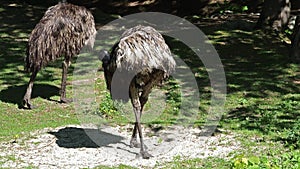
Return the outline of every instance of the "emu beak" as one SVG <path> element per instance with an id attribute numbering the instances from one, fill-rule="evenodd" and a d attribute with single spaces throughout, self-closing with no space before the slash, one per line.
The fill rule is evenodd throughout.
<path id="1" fill-rule="evenodd" d="M 108 62 L 110 60 L 110 56 L 109 52 L 105 50 L 101 50 L 99 53 L 98 58 L 100 60 L 103 62 Z"/>

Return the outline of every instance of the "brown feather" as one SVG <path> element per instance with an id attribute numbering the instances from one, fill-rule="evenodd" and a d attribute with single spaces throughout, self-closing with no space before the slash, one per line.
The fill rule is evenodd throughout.
<path id="1" fill-rule="evenodd" d="M 60 3 L 56 5 L 49 8 L 44 15 L 38 24 L 36 25 L 29 38 L 27 49 L 25 61 L 25 70 L 29 72 L 37 71 L 39 70 L 50 62 L 55 60 L 59 57 L 63 56 L 67 59 L 71 59 L 73 56 L 78 55 L 80 51 L 85 44 L 89 44 L 92 48 L 95 38 L 96 32 L 95 26 L 94 19 L 92 15 L 88 10 L 83 7 L 78 6 L 66 3 Z"/>
<path id="2" fill-rule="evenodd" d="M 137 26 L 124 32 L 119 41 L 113 46 L 111 56 L 104 54 L 103 60 L 103 65 L 107 87 L 110 91 L 113 99 L 126 101 L 130 99 L 133 106 L 136 121 L 134 127 L 130 144 L 133 147 L 138 147 L 137 137 L 137 133 L 139 133 L 140 143 L 140 152 L 143 158 L 146 159 L 152 157 L 152 155 L 148 153 L 144 144 L 143 139 L 140 119 L 143 111 L 143 108 L 147 101 L 152 88 L 163 80 L 173 72 L 176 64 L 174 59 L 172 56 L 169 48 L 165 42 L 161 34 L 151 27 L 147 26 Z M 112 85 L 112 80 L 115 83 Z"/>
<path id="3" fill-rule="evenodd" d="M 145 71 L 150 72 L 154 69 L 158 69 L 163 71 L 169 74 L 169 73 L 173 71 L 175 67 L 175 62 L 172 56 L 169 48 L 165 42 L 161 34 L 151 27 L 147 26 L 141 26 L 139 25 L 124 32 L 117 46 L 113 52 L 116 54 L 115 59 L 118 68 L 132 71 L 139 72 Z"/>
<path id="4" fill-rule="evenodd" d="M 108 90 L 112 91 L 111 90 L 111 85 L 113 77 L 115 71 L 127 71 L 136 74 L 134 82 L 135 83 L 140 86 L 142 90 L 145 85 L 150 83 L 154 78 L 154 76 L 158 76 L 155 84 L 156 85 L 168 77 L 175 69 L 176 64 L 174 59 L 167 44 L 166 44 L 162 35 L 153 28 L 148 26 L 140 26 L 140 25 L 127 30 L 122 34 L 120 39 L 114 46 L 111 53 L 110 60 L 103 64 L 105 77 Z M 132 79 L 124 79 L 123 80 L 121 76 L 117 81 L 119 91 L 114 93 L 120 93 L 121 96 L 127 96 L 124 93 L 128 92 L 128 88 L 126 88 L 127 81 Z M 118 98 L 115 99 L 121 99 L 126 101 L 128 98 Z"/>

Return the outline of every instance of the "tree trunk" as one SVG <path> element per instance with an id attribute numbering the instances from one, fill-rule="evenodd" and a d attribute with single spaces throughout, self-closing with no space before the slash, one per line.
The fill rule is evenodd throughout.
<path id="1" fill-rule="evenodd" d="M 258 28 L 263 28 L 267 26 L 267 25 L 272 26 L 273 29 L 277 31 L 279 31 L 283 29 L 287 24 L 290 16 L 291 4 L 290 0 L 265 0 L 265 2 L 264 2 L 261 14 L 256 26 Z"/>
<path id="2" fill-rule="evenodd" d="M 299 62 L 300 60 L 300 41 L 299 43 L 300 39 L 300 16 L 298 15 L 296 20 L 292 36 L 291 41 L 292 41 L 291 46 L 291 51 L 290 55 L 293 61 Z"/>

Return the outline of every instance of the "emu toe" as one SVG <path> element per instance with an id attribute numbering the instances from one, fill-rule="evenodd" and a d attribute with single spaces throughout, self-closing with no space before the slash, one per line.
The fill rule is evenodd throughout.
<path id="1" fill-rule="evenodd" d="M 141 145 L 137 140 L 136 138 L 132 138 L 130 142 L 130 146 L 131 148 L 135 147 L 136 148 L 140 148 L 141 146 Z"/>
<path id="2" fill-rule="evenodd" d="M 23 108 L 33 109 L 34 107 L 29 101 L 28 99 L 23 99 L 23 100 L 22 104 Z"/>
<path id="3" fill-rule="evenodd" d="M 69 98 L 61 98 L 60 101 L 60 103 L 69 103 L 73 102 L 73 99 Z"/>
<path id="4" fill-rule="evenodd" d="M 148 159 L 154 156 L 152 155 L 146 151 L 141 151 L 140 153 L 143 159 Z"/>
<path id="5" fill-rule="evenodd" d="M 133 148 L 133 147 L 136 148 L 141 148 L 141 144 L 138 142 L 136 138 L 132 138 L 130 142 L 130 147 Z M 144 143 L 144 149 L 147 150 L 148 148 Z"/>

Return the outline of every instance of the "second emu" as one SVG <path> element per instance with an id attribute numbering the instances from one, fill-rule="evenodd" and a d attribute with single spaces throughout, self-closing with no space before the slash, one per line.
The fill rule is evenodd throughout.
<path id="1" fill-rule="evenodd" d="M 176 64 L 168 46 L 166 44 L 162 35 L 153 28 L 148 26 L 139 26 L 141 25 L 134 27 L 127 30 L 123 33 L 120 39 L 112 48 L 110 54 L 106 51 L 101 51 L 99 58 L 102 59 L 105 78 L 108 89 L 112 95 L 112 98 L 123 99 L 128 99 L 127 94 L 131 100 L 136 121 L 135 122 L 130 145 L 132 147 L 140 147 L 140 153 L 145 160 L 153 156 L 148 153 L 144 144 L 141 125 L 141 116 L 145 105 L 152 88 L 167 78 L 175 69 Z M 140 145 L 137 141 L 137 131 L 140 139 Z"/>
<path id="2" fill-rule="evenodd" d="M 93 47 L 96 34 L 95 24 L 93 16 L 86 8 L 70 4 L 65 2 L 66 3 L 60 3 L 48 9 L 40 21 L 33 30 L 29 38 L 25 61 L 25 69 L 27 72 L 31 72 L 30 80 L 25 94 L 23 100 L 23 105 L 31 109 L 32 105 L 30 102 L 33 84 L 37 74 L 40 69 L 48 64 L 49 62 L 54 61 L 59 57 L 64 57 L 61 87 L 61 96 L 60 98 L 61 102 L 69 102 L 66 98 L 66 83 L 68 67 L 70 66 L 72 57 L 78 55 L 83 46 L 86 45 Z"/>

